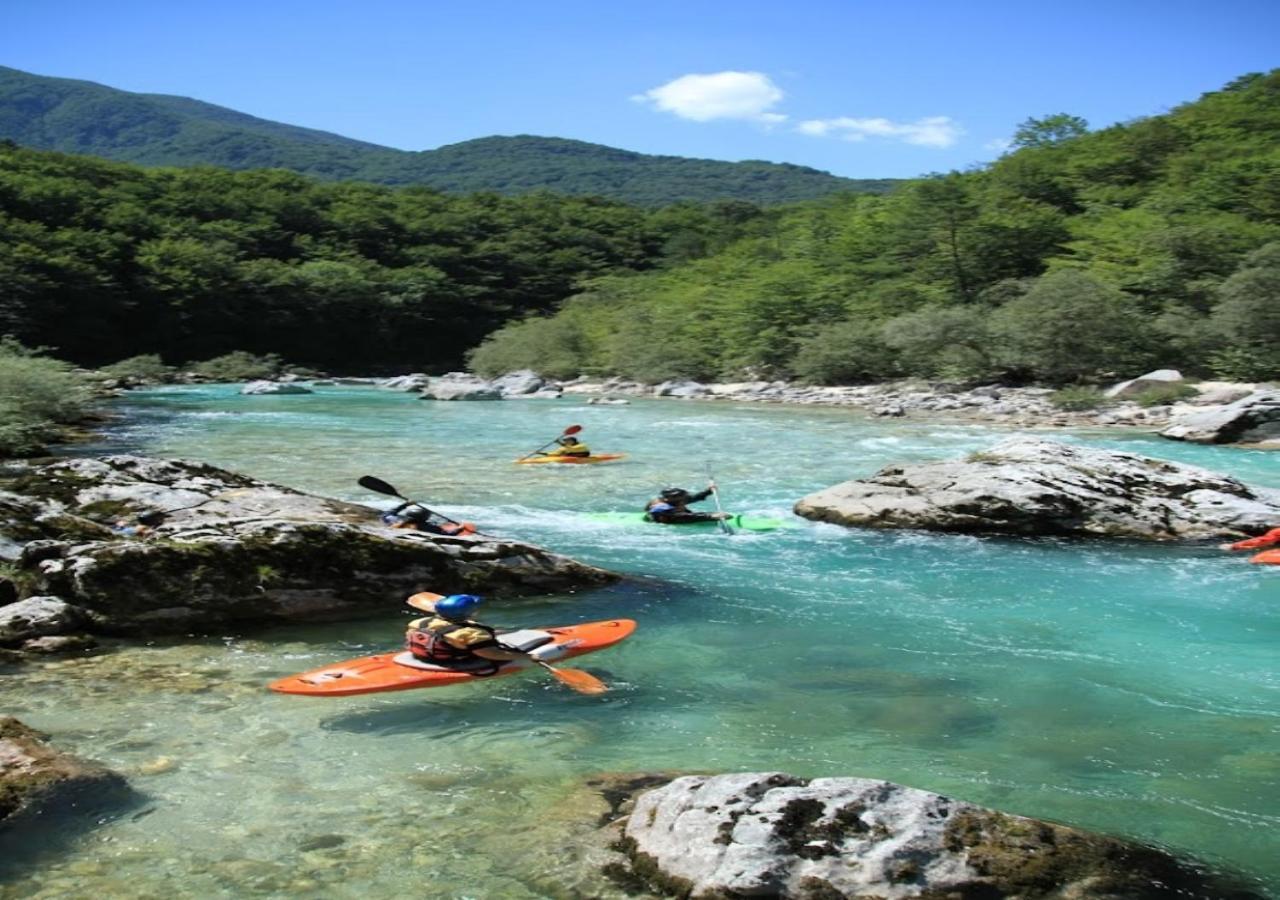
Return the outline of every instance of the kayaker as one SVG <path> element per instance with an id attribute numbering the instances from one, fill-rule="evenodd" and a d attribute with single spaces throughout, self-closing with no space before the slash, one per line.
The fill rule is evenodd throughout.
<path id="1" fill-rule="evenodd" d="M 465 527 L 462 523 L 451 522 L 440 517 L 435 513 L 411 500 L 384 513 L 380 517 L 382 522 L 394 528 L 410 529 L 438 535 L 456 535 L 465 531 Z"/>
<path id="2" fill-rule="evenodd" d="M 557 439 L 558 448 L 538 455 L 543 456 L 559 457 L 563 456 L 576 457 L 589 457 L 591 452 L 588 446 L 581 442 L 573 435 L 564 435 Z"/>
<path id="3" fill-rule="evenodd" d="M 688 504 L 702 501 L 711 496 L 716 487 L 713 481 L 703 491 L 692 493 L 682 488 L 669 487 L 662 490 L 659 497 L 652 499 L 646 504 L 644 512 L 647 520 L 663 524 L 683 524 L 712 521 L 728 518 L 728 514 L 693 511 L 687 508 Z"/>
<path id="4" fill-rule="evenodd" d="M 1260 536 L 1233 543 L 1219 545 L 1221 549 L 1230 551 L 1251 550 L 1259 550 L 1280 545 L 1280 527 L 1272 529 Z"/>
<path id="5" fill-rule="evenodd" d="M 434 602 L 414 600 L 418 608 L 430 609 L 432 614 L 409 622 L 406 632 L 407 647 L 414 657 L 425 662 L 448 667 L 484 660 L 494 662 L 491 672 L 497 671 L 499 663 L 527 657 L 525 653 L 505 648 L 499 642 L 494 628 L 471 619 L 471 615 L 483 600 L 475 595 L 459 594 L 444 597 Z M 488 674 L 481 671 L 474 674 Z"/>

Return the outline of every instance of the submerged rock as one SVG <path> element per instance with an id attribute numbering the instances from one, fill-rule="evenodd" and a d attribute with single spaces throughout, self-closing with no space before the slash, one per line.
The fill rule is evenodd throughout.
<path id="1" fill-rule="evenodd" d="M 22 813 L 37 814 L 59 808 L 98 804 L 104 799 L 125 797 L 131 794 L 123 777 L 101 766 L 55 750 L 45 743 L 47 737 L 11 717 L 0 715 L 0 824 Z"/>
<path id="2" fill-rule="evenodd" d="M 1161 435 L 1170 439 L 1199 443 L 1273 443 L 1280 447 L 1280 391 L 1265 390 L 1253 392 L 1233 402 L 1221 406 L 1208 408 L 1175 417 Z"/>
<path id="3" fill-rule="evenodd" d="M 624 825 L 621 846 L 630 872 L 614 872 L 667 893 L 693 898 L 765 897 L 828 900 L 843 898 L 1100 898 L 1175 896 L 1250 896 L 1232 885 L 1217 884 L 1195 867 L 1150 847 L 1038 820 L 1009 815 L 890 782 L 860 778 L 801 779 L 780 773 L 748 773 L 710 776 L 684 776 L 639 796 Z"/>
<path id="4" fill-rule="evenodd" d="M 1039 535 L 1102 535 L 1148 539 L 1235 537 L 1258 534 L 1280 522 L 1280 491 L 1251 487 L 1231 477 L 1134 454 L 1064 444 L 1033 438 L 1012 438 L 964 460 L 887 467 L 870 478 L 850 481 L 806 496 L 795 505 L 795 513 L 808 518 L 852 526 Z"/>
<path id="5" fill-rule="evenodd" d="M 229 624 L 351 618 L 379 609 L 396 609 L 407 595 L 419 589 L 447 592 L 519 592 L 557 590 L 608 582 L 612 574 L 527 544 L 480 535 L 448 537 L 388 528 L 367 508 L 298 492 L 199 463 L 116 456 L 10 466 L 0 482 L 26 519 L 0 517 L 0 531 L 23 545 L 16 577 L 25 593 L 54 595 L 66 622 L 60 628 L 33 626 L 25 610 L 0 621 L 29 623 L 13 630 L 12 640 L 71 631 L 114 633 L 203 631 Z M 95 519 L 150 525 L 107 528 Z"/>

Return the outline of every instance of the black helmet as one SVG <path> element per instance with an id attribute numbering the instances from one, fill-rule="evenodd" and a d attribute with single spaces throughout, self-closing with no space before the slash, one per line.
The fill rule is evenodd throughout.
<path id="1" fill-rule="evenodd" d="M 557 439 L 557 442 L 563 445 L 565 445 L 577 442 L 577 438 L 568 434 Z"/>
<path id="2" fill-rule="evenodd" d="M 687 490 L 675 487 L 670 487 L 662 490 L 660 496 L 667 501 L 679 501 L 687 498 L 689 494 Z"/>

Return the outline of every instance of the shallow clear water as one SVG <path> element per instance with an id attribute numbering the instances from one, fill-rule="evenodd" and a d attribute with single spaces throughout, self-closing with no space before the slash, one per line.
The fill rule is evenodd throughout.
<path id="1" fill-rule="evenodd" d="M 784 517 L 798 496 L 894 462 L 951 457 L 987 447 L 1007 432 L 976 426 L 869 420 L 852 411 L 664 401 L 595 408 L 576 400 L 441 404 L 369 389 L 330 388 L 311 396 L 241 397 L 219 386 L 136 393 L 121 405 L 128 418 L 90 452 L 131 451 L 196 458 L 314 492 L 376 503 L 354 480 L 373 473 L 450 514 L 641 578 L 603 591 L 489 604 L 488 621 L 531 626 L 628 615 L 641 623 L 633 640 L 581 662 L 614 686 L 604 698 L 581 697 L 536 674 L 462 688 L 321 701 L 274 695 L 262 689 L 270 678 L 387 648 L 397 642 L 405 612 L 391 609 L 379 620 L 125 649 L 116 655 L 57 663 L 0 680 L 0 705 L 74 749 L 131 774 L 142 805 L 27 865 L 10 862 L 3 897 L 125 890 L 136 896 L 387 896 L 406 890 L 455 897 L 613 896 L 592 874 L 577 821 L 600 813 L 580 784 L 599 772 L 781 770 L 801 775 L 861 775 L 889 779 L 1007 810 L 1152 841 L 1243 872 L 1280 897 L 1280 673 L 1280 574 L 1206 546 L 993 538 L 859 531 L 808 523 L 776 533 L 734 535 L 606 525 L 580 513 L 635 508 L 665 483 L 700 487 L 712 469 L 731 510 Z M 1280 487 L 1280 454 L 1182 445 L 1150 437 L 1096 433 L 1065 437 L 1192 463 Z M 596 452 L 628 451 L 620 464 L 552 468 L 509 463 L 574 422 Z"/>

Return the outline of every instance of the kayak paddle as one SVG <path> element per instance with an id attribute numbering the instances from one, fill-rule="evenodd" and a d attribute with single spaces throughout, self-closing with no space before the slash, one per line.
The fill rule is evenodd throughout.
<path id="1" fill-rule="evenodd" d="M 557 679 L 575 691 L 585 694 L 596 695 L 607 692 L 608 688 L 606 684 L 586 671 L 572 668 L 557 668 L 526 653 L 525 657 L 548 671 Z M 443 595 L 427 592 L 420 592 L 409 597 L 406 602 L 411 606 L 424 612 L 434 612 L 434 604 L 443 598 Z"/>
<path id="2" fill-rule="evenodd" d="M 357 483 L 361 486 L 372 491 L 399 498 L 409 504 L 417 505 L 431 515 L 437 516 L 447 522 L 460 526 L 460 534 L 476 533 L 474 523 L 460 522 L 428 508 L 419 502 L 410 500 L 402 495 L 390 484 L 380 479 L 370 475 L 366 475 L 359 478 Z"/>
<path id="3" fill-rule="evenodd" d="M 710 468 L 708 465 L 708 474 L 712 495 L 714 499 L 717 511 L 720 516 L 717 521 L 722 532 L 727 535 L 731 535 L 734 533 L 725 520 L 717 485 L 713 476 L 710 472 Z"/>
<path id="4" fill-rule="evenodd" d="M 564 430 L 559 436 L 536 450 L 520 458 L 521 459 L 527 459 L 540 453 L 564 437 L 578 434 L 583 429 L 583 425 L 571 425 Z"/>

